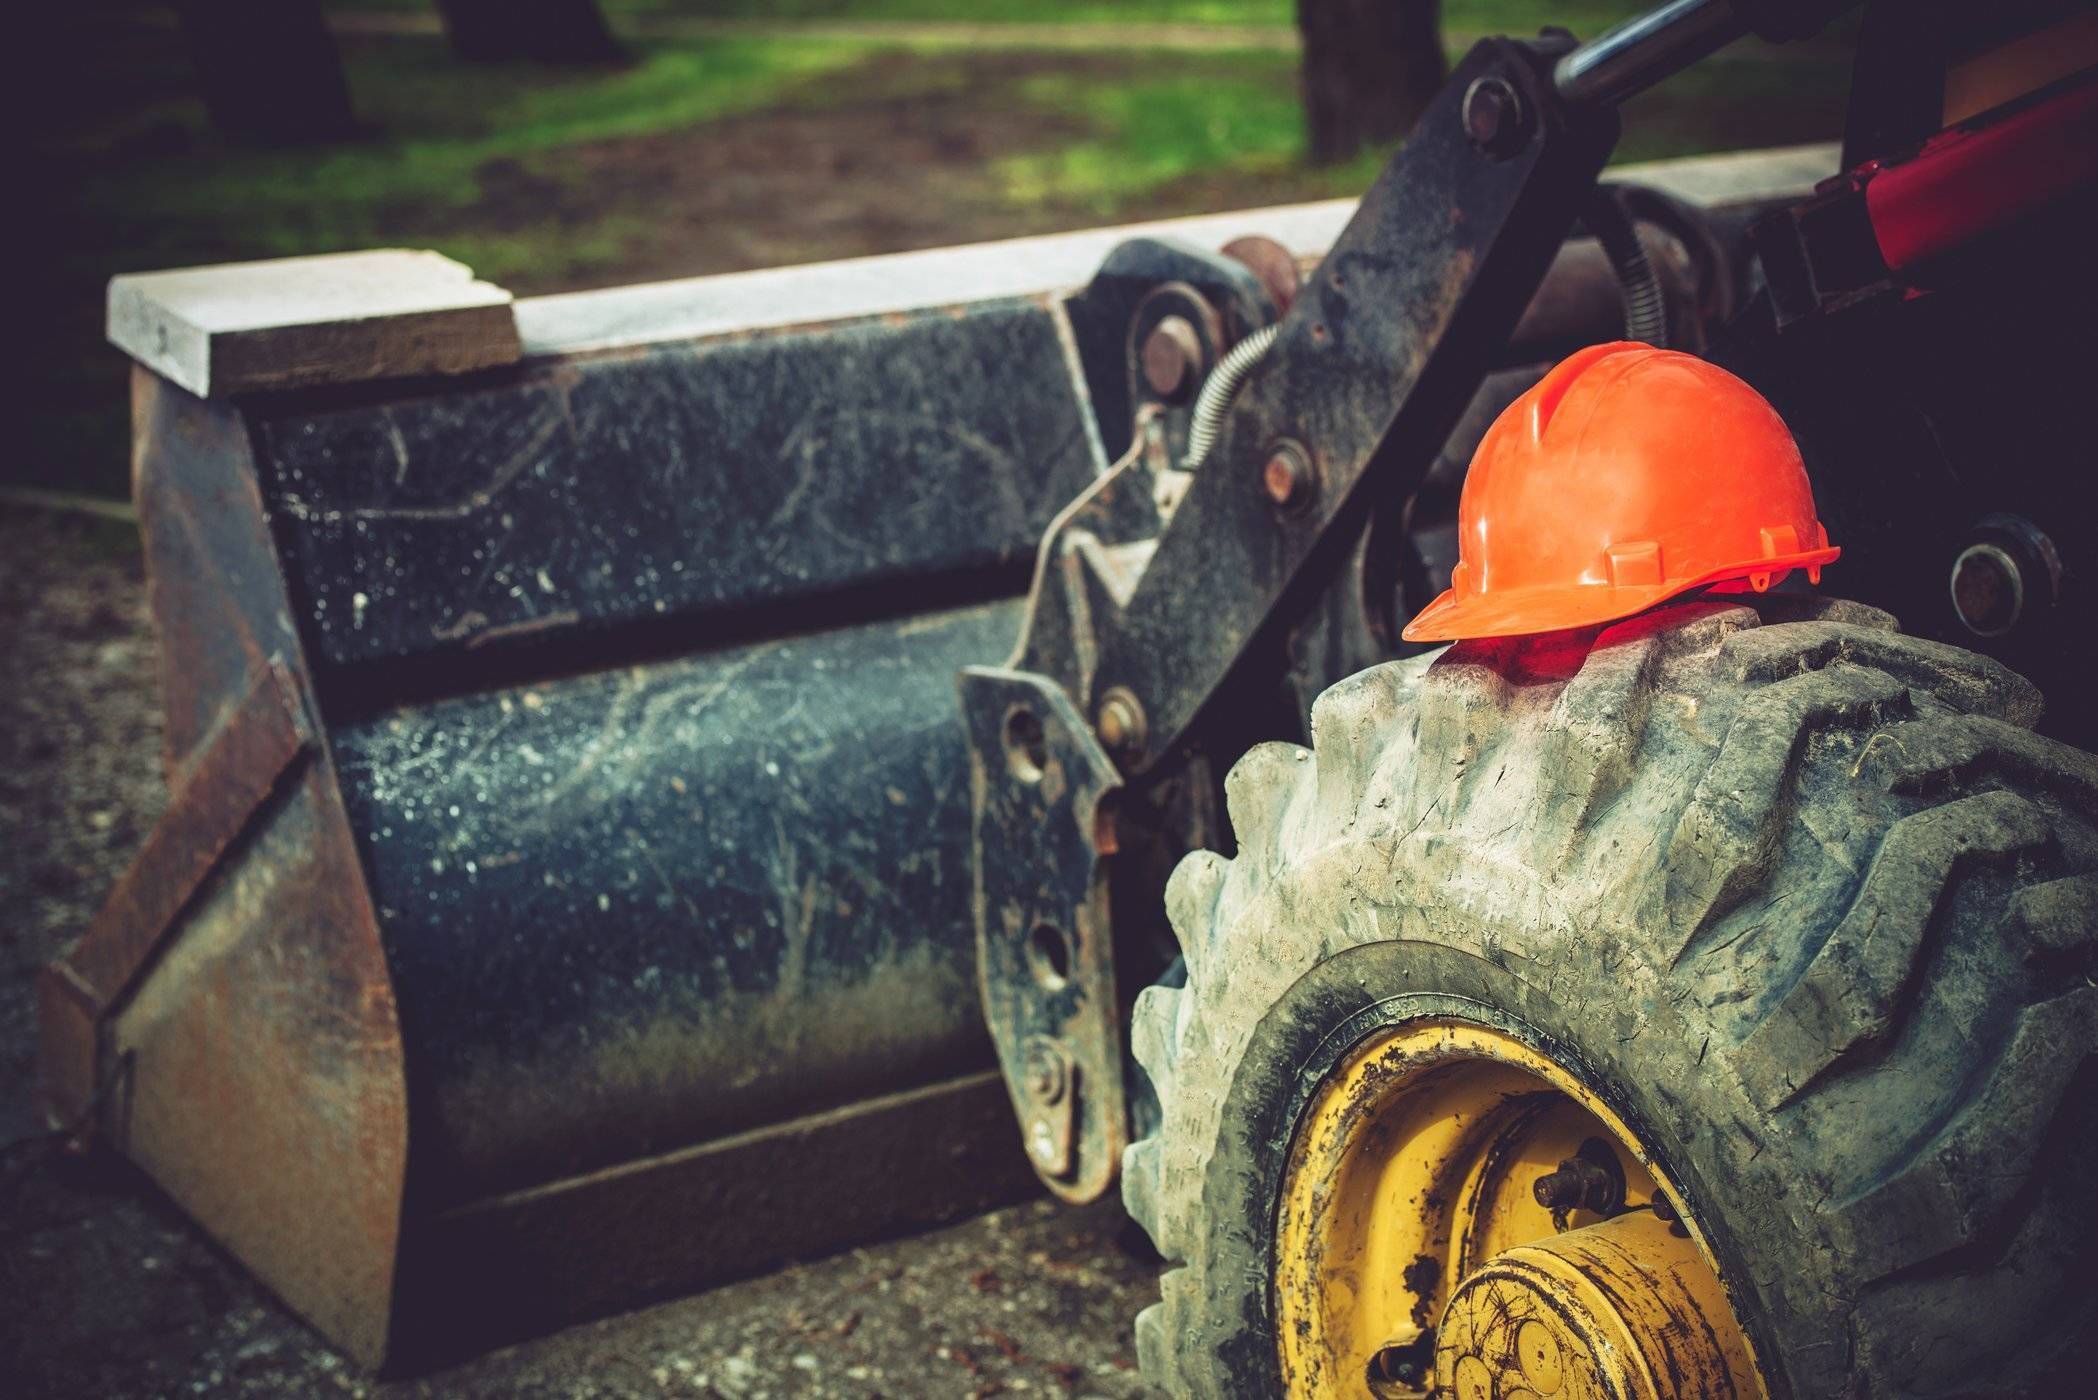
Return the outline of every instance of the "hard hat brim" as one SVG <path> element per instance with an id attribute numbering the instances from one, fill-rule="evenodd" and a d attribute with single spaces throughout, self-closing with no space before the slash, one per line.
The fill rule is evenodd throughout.
<path id="1" fill-rule="evenodd" d="M 1767 575 L 1771 583 L 1795 568 L 1817 569 L 1839 557 L 1839 547 L 1826 548 L 1758 559 L 1716 569 L 1695 577 L 1648 585 L 1587 584 L 1571 586 L 1551 585 L 1485 594 L 1459 594 L 1454 588 L 1447 590 L 1420 611 L 1401 631 L 1405 641 L 1446 641 L 1484 637 L 1524 635 L 1591 626 L 1626 618 L 1677 596 L 1718 582 Z"/>

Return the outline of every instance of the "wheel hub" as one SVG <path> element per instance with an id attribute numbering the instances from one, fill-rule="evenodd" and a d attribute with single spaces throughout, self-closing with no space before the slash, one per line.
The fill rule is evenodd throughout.
<path id="1" fill-rule="evenodd" d="M 1757 1368 L 1702 1237 L 1644 1145 L 1582 1080 L 1516 1036 L 1465 1021 L 1436 1019 L 1409 1023 L 1368 1036 L 1326 1077 L 1298 1119 L 1279 1212 L 1274 1299 L 1282 1373 L 1291 1394 L 1514 1400 L 1761 1395 Z"/>
<path id="2" fill-rule="evenodd" d="M 1656 1397 L 1742 1394 L 1741 1379 L 1753 1374 L 1744 1350 L 1727 1346 L 1735 1328 L 1715 1277 L 1684 1230 L 1642 1210 L 1617 1216 L 1607 1222 L 1506 1251 L 1464 1278 L 1453 1292 L 1436 1337 L 1435 1372 L 1457 1400 L 1585 1400 L 1589 1397 Z"/>

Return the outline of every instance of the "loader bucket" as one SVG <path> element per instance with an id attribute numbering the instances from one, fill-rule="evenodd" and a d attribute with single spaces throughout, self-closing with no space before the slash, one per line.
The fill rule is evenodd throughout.
<path id="1" fill-rule="evenodd" d="M 45 1106 L 51 1121 L 127 1155 L 295 1309 L 366 1365 L 471 1346 L 1009 1200 L 1033 1185 L 980 1007 L 971 901 L 968 780 L 953 676 L 1011 650 L 1036 541 L 1129 437 L 1128 307 L 1174 258 L 1256 232 L 1313 258 L 1350 212 L 1334 203 L 516 302 L 435 254 L 383 252 L 117 279 L 110 334 L 134 359 L 134 483 L 159 643 L 171 804 L 126 878 L 41 987 Z M 1823 150 L 1716 177 L 1739 198 L 1795 193 L 1833 164 Z M 1696 165 L 1654 178 L 1703 195 L 1716 178 Z"/>

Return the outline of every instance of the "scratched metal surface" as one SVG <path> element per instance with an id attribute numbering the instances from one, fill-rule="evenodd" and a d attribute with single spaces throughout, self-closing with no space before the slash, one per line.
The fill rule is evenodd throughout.
<path id="1" fill-rule="evenodd" d="M 332 737 L 353 825 L 360 831 L 394 973 L 408 1063 L 416 1180 L 425 1207 L 558 1177 L 990 1064 L 978 1005 L 969 904 L 968 783 L 953 677 L 959 667 L 1001 657 L 1017 632 L 1015 601 L 824 633 L 401 709 L 338 730 Z"/>
<path id="2" fill-rule="evenodd" d="M 1069 327 L 1047 297 L 538 360 L 473 382 L 292 397 L 260 404 L 251 418 L 258 472 L 382 925 L 407 1053 L 417 1209 L 441 1209 L 986 1067 L 968 901 L 967 776 L 953 676 L 1010 651 L 1027 569 L 1047 520 L 1104 465 Z"/>
<path id="3" fill-rule="evenodd" d="M 1059 313 L 1042 300 L 1015 300 L 878 320 L 538 362 L 476 388 L 359 403 L 292 401 L 259 417 L 255 433 L 261 480 L 316 659 L 324 669 L 451 652 L 527 638 L 541 645 L 565 632 L 777 606 L 878 582 L 887 587 L 964 571 L 1025 566 L 1049 517 L 1104 465 Z"/>

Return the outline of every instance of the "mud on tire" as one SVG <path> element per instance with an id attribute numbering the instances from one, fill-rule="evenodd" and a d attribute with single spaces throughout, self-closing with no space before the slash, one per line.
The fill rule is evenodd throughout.
<path id="1" fill-rule="evenodd" d="M 1768 598 L 1684 603 L 1588 635 L 1460 643 L 1437 655 L 1376 667 L 1330 689 L 1314 707 L 1314 749 L 1268 744 L 1244 756 L 1226 784 L 1239 856 L 1190 855 L 1172 877 L 1167 903 L 1189 969 L 1185 988 L 1148 988 L 1135 1009 L 1134 1048 L 1163 1105 L 1160 1127 L 1125 1155 L 1124 1200 L 1167 1259 L 1160 1299 L 1136 1324 L 1143 1372 L 1174 1394 L 1280 1394 L 1270 1297 L 1276 1195 L 1311 1049 L 1363 1008 L 1437 998 L 1519 1024 L 1577 1061 L 1658 1149 L 1718 1256 L 1773 1393 L 1811 1396 L 2059 1393 L 2048 1379 L 2090 1363 L 2098 1299 L 2098 759 L 2033 735 L 2040 700 L 2025 681 L 1981 656 L 1900 635 L 1884 613 L 1836 601 Z"/>

